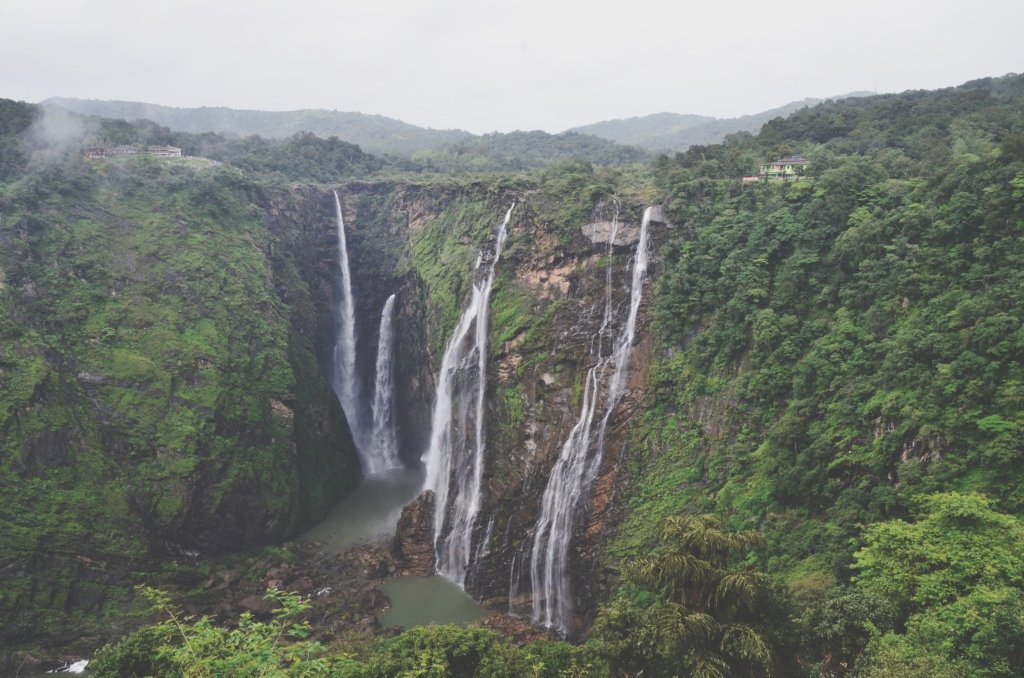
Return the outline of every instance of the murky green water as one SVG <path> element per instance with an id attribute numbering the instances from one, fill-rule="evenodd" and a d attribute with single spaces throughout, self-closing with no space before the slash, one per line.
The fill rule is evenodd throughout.
<path id="1" fill-rule="evenodd" d="M 488 611 L 482 607 L 455 584 L 440 576 L 430 577 L 404 577 L 387 580 L 381 588 L 391 601 L 391 608 L 377 618 L 380 624 L 386 627 L 399 627 L 406 628 L 431 624 L 465 624 L 487 615 Z"/>
<path id="2" fill-rule="evenodd" d="M 339 553 L 352 546 L 380 536 L 392 535 L 403 507 L 415 498 L 422 488 L 423 477 L 420 473 L 402 469 L 366 479 L 353 493 L 334 508 L 325 520 L 302 535 L 298 540 L 322 542 L 324 553 Z M 378 619 L 382 625 L 407 628 L 427 624 L 465 624 L 489 613 L 456 585 L 440 576 L 427 577 L 405 577 L 386 580 L 381 587 L 391 601 L 391 608 Z"/>
<path id="3" fill-rule="evenodd" d="M 324 543 L 324 553 L 337 554 L 354 545 L 381 536 L 393 534 L 402 508 L 416 497 L 422 486 L 422 474 L 406 469 L 399 469 L 365 479 L 349 496 L 336 506 L 324 520 L 299 537 L 297 541 L 318 541 Z"/>

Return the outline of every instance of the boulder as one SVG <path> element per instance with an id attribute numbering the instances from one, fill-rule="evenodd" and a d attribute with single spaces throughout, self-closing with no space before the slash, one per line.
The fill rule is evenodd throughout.
<path id="1" fill-rule="evenodd" d="M 434 493 L 427 489 L 403 509 L 397 525 L 392 551 L 402 574 L 416 576 L 428 576 L 433 573 L 434 557 L 433 532 L 433 519 L 435 507 Z"/>

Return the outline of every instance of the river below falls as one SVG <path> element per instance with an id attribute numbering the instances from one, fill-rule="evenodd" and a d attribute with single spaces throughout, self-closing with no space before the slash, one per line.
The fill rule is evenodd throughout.
<path id="1" fill-rule="evenodd" d="M 334 507 L 325 519 L 297 539 L 303 542 L 317 541 L 325 554 L 338 554 L 355 545 L 393 534 L 403 507 L 414 499 L 422 489 L 423 475 L 415 470 L 397 469 L 366 478 L 351 494 Z M 391 602 L 391 606 L 378 620 L 383 626 L 408 628 L 428 624 L 464 624 L 490 613 L 455 584 L 440 576 L 425 577 L 402 577 L 387 580 L 381 587 Z"/>
<path id="2" fill-rule="evenodd" d="M 391 602 L 391 607 L 377 618 L 382 626 L 407 628 L 432 624 L 465 624 L 487 615 L 489 611 L 481 606 L 454 583 L 439 575 L 428 577 L 402 577 L 387 580 L 381 587 Z"/>
<path id="3" fill-rule="evenodd" d="M 422 489 L 423 474 L 407 469 L 394 469 L 364 479 L 354 491 L 333 508 L 325 519 L 298 538 L 300 542 L 318 541 L 326 554 L 335 555 L 357 544 L 394 534 L 395 527 L 403 507 L 414 499 Z"/>

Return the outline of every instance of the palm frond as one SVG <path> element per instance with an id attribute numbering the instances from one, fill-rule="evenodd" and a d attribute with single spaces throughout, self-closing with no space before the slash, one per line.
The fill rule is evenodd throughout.
<path id="1" fill-rule="evenodd" d="M 773 660 L 772 652 L 762 635 L 748 625 L 738 624 L 723 627 L 720 643 L 720 650 L 727 656 L 733 656 L 761 666 L 766 671 L 770 671 Z"/>
<path id="2" fill-rule="evenodd" d="M 712 604 L 715 609 L 732 614 L 740 607 L 750 610 L 754 609 L 763 598 L 771 585 L 771 580 L 766 574 L 754 572 L 742 571 L 724 575 L 718 582 L 712 595 Z"/>

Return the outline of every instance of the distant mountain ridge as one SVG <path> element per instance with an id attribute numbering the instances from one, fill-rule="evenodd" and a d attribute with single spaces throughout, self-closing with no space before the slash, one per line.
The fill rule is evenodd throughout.
<path id="1" fill-rule="evenodd" d="M 614 119 L 573 128 L 568 131 L 592 135 L 623 144 L 631 145 L 654 151 L 684 151 L 691 146 L 719 143 L 729 134 L 744 131 L 756 134 L 765 123 L 777 117 L 783 117 L 803 108 L 814 106 L 829 99 L 805 98 L 763 112 L 731 118 L 719 118 L 691 114 L 661 113 L 624 119 Z M 855 92 L 830 98 L 836 100 L 846 98 L 871 95 L 871 92 Z"/>
<path id="2" fill-rule="evenodd" d="M 470 139 L 475 135 L 462 130 L 438 130 L 421 127 L 383 116 L 352 112 L 310 109 L 277 112 L 216 107 L 180 108 L 139 102 L 52 97 L 40 102 L 45 106 L 55 105 L 81 114 L 128 120 L 147 119 L 177 131 L 197 133 L 208 132 L 230 133 L 245 136 L 257 134 L 269 138 L 283 138 L 303 130 L 323 137 L 336 136 L 348 142 L 359 145 L 364 151 L 375 154 L 390 154 L 407 156 L 425 149 L 438 148 Z"/>
<path id="3" fill-rule="evenodd" d="M 308 131 L 320 137 L 335 136 L 372 154 L 412 158 L 456 170 L 493 170 L 505 163 L 516 170 L 540 166 L 551 160 L 573 156 L 601 164 L 619 164 L 643 160 L 650 151 L 685 151 L 689 146 L 719 143 L 729 134 L 744 131 L 756 134 L 766 122 L 821 103 L 827 99 L 808 98 L 755 114 L 731 118 L 665 112 L 626 119 L 607 120 L 575 128 L 553 135 L 543 132 L 517 132 L 476 135 L 460 129 L 439 130 L 421 127 L 379 115 L 318 109 L 283 111 L 265 111 L 216 107 L 182 108 L 140 102 L 52 97 L 40 102 L 44 106 L 57 106 L 80 114 L 127 120 L 149 120 L 176 131 L 198 134 L 212 132 L 278 139 Z M 864 91 L 833 98 L 864 96 Z"/>

